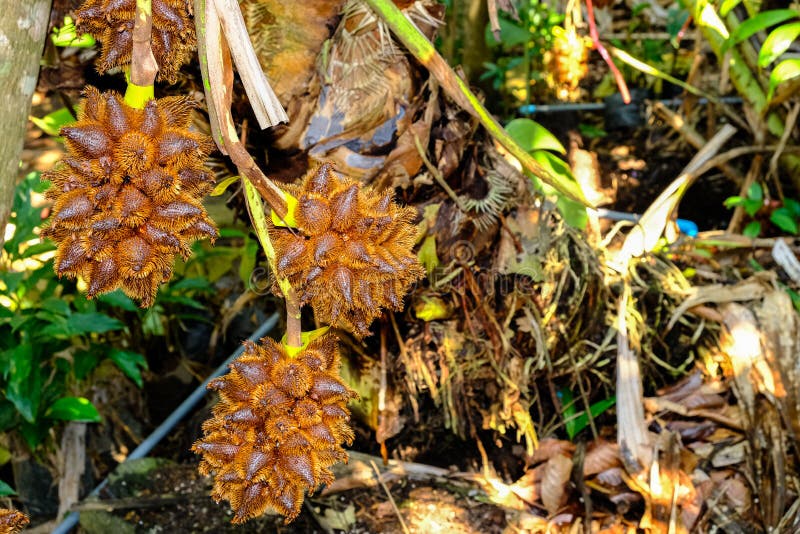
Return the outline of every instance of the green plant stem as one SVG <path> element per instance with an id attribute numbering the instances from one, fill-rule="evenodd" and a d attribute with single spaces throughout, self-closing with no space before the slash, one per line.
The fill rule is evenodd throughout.
<path id="1" fill-rule="evenodd" d="M 429 41 L 403 14 L 391 0 L 364 0 L 380 19 L 382 19 L 413 56 L 424 65 L 452 99 L 462 108 L 472 114 L 503 147 L 521 163 L 522 167 L 564 195 L 586 206 L 590 205 L 576 182 L 552 174 L 540 165 L 530 154 L 517 144 L 514 140 L 492 116 L 468 86 L 452 69 Z"/>
<path id="2" fill-rule="evenodd" d="M 271 241 L 267 224 L 267 216 L 264 210 L 262 198 L 254 185 L 247 180 L 243 180 L 245 195 L 245 200 L 251 222 L 267 258 L 271 272 L 277 277 L 276 256 L 275 250 Z M 285 298 L 287 315 L 286 320 L 287 327 L 286 331 L 287 345 L 291 347 L 302 347 L 301 308 L 295 292 L 287 279 L 278 278 L 278 284 Z"/>

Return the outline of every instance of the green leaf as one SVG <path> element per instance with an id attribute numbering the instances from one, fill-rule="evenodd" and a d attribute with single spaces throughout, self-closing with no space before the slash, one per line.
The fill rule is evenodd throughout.
<path id="1" fill-rule="evenodd" d="M 798 231 L 798 226 L 797 221 L 791 212 L 786 207 L 775 209 L 770 216 L 770 221 L 785 232 L 797 235 Z"/>
<path id="2" fill-rule="evenodd" d="M 800 59 L 798 58 L 784 60 L 774 67 L 770 75 L 767 100 L 771 101 L 777 87 L 782 83 L 797 77 L 800 76 Z"/>
<path id="3" fill-rule="evenodd" d="M 764 203 L 760 200 L 751 199 L 747 199 L 743 202 L 743 206 L 746 213 L 752 217 L 760 210 Z"/>
<path id="4" fill-rule="evenodd" d="M 66 316 L 70 315 L 71 311 L 68 303 L 62 299 L 58 298 L 50 298 L 41 302 L 40 307 L 42 309 L 58 315 Z"/>
<path id="5" fill-rule="evenodd" d="M 425 268 L 429 279 L 432 279 L 432 273 L 438 266 L 440 261 L 437 254 L 436 245 L 436 239 L 434 235 L 427 235 L 418 252 L 418 258 L 420 262 Z"/>
<path id="6" fill-rule="evenodd" d="M 108 356 L 120 369 L 126 376 L 136 383 L 139 388 L 143 387 L 143 382 L 141 374 L 141 370 L 145 370 L 148 368 L 146 358 L 138 353 L 130 351 L 126 351 L 115 349 Z"/>
<path id="7" fill-rule="evenodd" d="M 758 67 L 765 68 L 787 50 L 800 34 L 800 21 L 795 23 L 785 24 L 777 28 L 770 33 L 764 42 L 759 53 Z"/>
<path id="8" fill-rule="evenodd" d="M 489 25 L 487 25 L 485 32 L 486 43 L 491 47 L 495 47 L 501 44 L 509 48 L 526 43 L 532 38 L 531 33 L 528 29 L 501 17 L 499 18 L 500 34 L 500 44 L 496 41 Z"/>
<path id="9" fill-rule="evenodd" d="M 17 495 L 16 491 L 8 484 L 0 479 L 0 497 L 5 497 L 13 495 Z"/>
<path id="10" fill-rule="evenodd" d="M 54 136 L 59 136 L 61 127 L 62 127 L 72 123 L 76 120 L 71 113 L 68 108 L 61 108 L 41 118 L 31 117 L 29 118 L 35 125 L 49 135 Z"/>
<path id="11" fill-rule="evenodd" d="M 545 128 L 533 120 L 526 118 L 519 118 L 511 121 L 507 124 L 505 128 L 509 135 L 526 151 L 531 152 L 538 150 L 551 150 L 563 154 L 567 153 L 565 149 L 555 136 Z"/>
<path id="12" fill-rule="evenodd" d="M 41 387 L 41 374 L 37 365 L 34 365 L 33 345 L 26 343 L 9 350 L 8 384 L 6 390 L 6 398 L 14 404 L 17 410 L 24 419 L 30 422 L 34 422 L 38 413 Z"/>
<path id="13" fill-rule="evenodd" d="M 41 419 L 33 423 L 30 423 L 26 421 L 22 421 L 18 429 L 26 443 L 31 450 L 35 450 L 46 438 L 52 425 L 52 422 L 46 419 Z"/>
<path id="14" fill-rule="evenodd" d="M 185 278 L 171 285 L 170 288 L 173 291 L 210 291 L 212 287 L 208 280 L 203 277 L 188 277 L 190 278 Z"/>
<path id="15" fill-rule="evenodd" d="M 84 380 L 89 374 L 98 364 L 101 358 L 100 354 L 95 350 L 78 350 L 73 356 L 73 373 L 78 380 Z"/>
<path id="16" fill-rule="evenodd" d="M 800 217 L 800 202 L 794 199 L 786 198 L 783 204 L 795 217 Z"/>
<path id="17" fill-rule="evenodd" d="M 102 420 L 97 410 L 89 400 L 83 397 L 63 397 L 54 402 L 46 411 L 45 416 L 54 419 L 85 422 L 99 422 Z"/>
<path id="18" fill-rule="evenodd" d="M 720 16 L 724 17 L 734 8 L 741 3 L 742 0 L 723 0 L 721 5 L 719 11 Z"/>
<path id="19" fill-rule="evenodd" d="M 104 294 L 98 297 L 97 300 L 108 305 L 125 311 L 134 312 L 139 309 L 132 299 L 126 295 L 124 293 L 120 288 L 112 292 Z"/>
<path id="20" fill-rule="evenodd" d="M 753 182 L 748 189 L 747 198 L 750 199 L 759 201 L 759 202 L 763 200 L 763 190 L 761 186 L 758 182 Z"/>
<path id="21" fill-rule="evenodd" d="M 724 202 L 724 206 L 729 209 L 743 204 L 745 199 L 740 196 L 732 196 L 727 198 Z"/>
<path id="22" fill-rule="evenodd" d="M 55 250 L 57 247 L 52 241 L 46 240 L 42 242 L 37 243 L 28 247 L 21 253 L 20 257 L 24 259 L 39 255 L 48 252 Z"/>
<path id="23" fill-rule="evenodd" d="M 724 53 L 731 47 L 747 39 L 756 33 L 783 22 L 790 19 L 800 16 L 800 13 L 793 9 L 783 9 L 779 10 L 771 10 L 765 11 L 743 21 L 731 34 L 722 47 L 721 52 Z"/>
<path id="24" fill-rule="evenodd" d="M 51 324 L 44 328 L 42 332 L 47 335 L 60 336 L 70 336 L 94 333 L 104 333 L 110 331 L 122 329 L 124 327 L 123 323 L 118 320 L 101 313 L 95 312 L 89 312 L 85 313 L 74 313 L 68 317 L 66 323 L 62 324 Z"/>
<path id="25" fill-rule="evenodd" d="M 751 221 L 743 230 L 743 235 L 750 238 L 756 238 L 761 232 L 761 226 L 760 222 L 756 221 Z"/>
<path id="26" fill-rule="evenodd" d="M 588 215 L 585 206 L 566 197 L 560 196 L 557 200 L 557 206 L 565 221 L 569 225 L 574 228 L 581 230 L 585 229 L 588 223 Z"/>
<path id="27" fill-rule="evenodd" d="M 223 194 L 228 188 L 232 184 L 240 180 L 240 176 L 231 176 L 223 180 L 216 185 L 210 194 L 210 196 L 219 196 Z"/>
<path id="28" fill-rule="evenodd" d="M 162 321 L 162 316 L 163 308 L 160 306 L 153 306 L 146 311 L 142 320 L 142 330 L 145 335 L 152 336 L 161 336 L 165 335 L 165 330 Z"/>

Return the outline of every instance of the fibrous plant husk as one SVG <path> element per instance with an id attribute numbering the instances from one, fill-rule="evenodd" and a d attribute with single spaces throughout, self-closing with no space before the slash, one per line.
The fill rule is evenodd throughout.
<path id="1" fill-rule="evenodd" d="M 97 71 L 102 74 L 111 69 L 127 65 L 131 62 L 136 5 L 136 0 L 86 0 L 76 12 L 77 21 L 76 26 L 79 31 L 89 33 L 102 43 L 102 51 L 97 63 Z M 196 43 L 191 0 L 152 0 L 152 51 L 159 68 L 157 79 L 171 83 L 176 83 L 179 69 L 189 60 Z"/>
<path id="2" fill-rule="evenodd" d="M 339 326 L 361 337 L 367 334 L 370 323 L 386 309 L 402 310 L 403 298 L 413 283 L 422 278 L 424 271 L 412 250 L 416 235 L 416 227 L 411 223 L 417 214 L 414 208 L 400 206 L 393 201 L 392 191 L 378 192 L 338 175 L 329 164 L 325 164 L 308 173 L 300 185 L 286 188 L 299 201 L 295 217 L 299 228 L 272 227 L 270 233 L 276 249 L 278 278 L 288 280 L 302 303 L 312 307 L 318 320 Z"/>
<path id="3" fill-rule="evenodd" d="M 42 176 L 53 183 L 47 194 L 54 202 L 50 225 L 43 233 L 58 244 L 54 268 L 58 275 L 73 278 L 82 277 L 87 283 L 88 298 L 119 288 L 146 307 L 153 303 L 159 284 L 170 279 L 175 254 L 189 257 L 191 244 L 197 239 L 217 237 L 217 230 L 200 201 L 213 185 L 214 178 L 202 163 L 214 146 L 209 138 L 188 130 L 193 103 L 185 97 L 172 97 L 149 101 L 142 110 L 130 107 L 119 94 L 88 88 L 76 123 L 61 129 L 68 154 L 50 171 Z"/>
<path id="4" fill-rule="evenodd" d="M 227 500 L 235 512 L 233 523 L 240 523 L 257 516 L 272 508 L 292 520 L 299 514 L 305 491 L 313 492 L 320 484 L 330 484 L 334 478 L 330 468 L 334 463 L 348 459 L 341 443 L 350 444 L 355 437 L 349 423 L 348 401 L 357 395 L 338 378 L 340 363 L 336 337 L 332 334 L 326 334 L 310 343 L 293 358 L 284 346 L 268 338 L 262 339 L 260 344 L 246 343 L 244 354 L 231 364 L 231 373 L 211 382 L 208 387 L 219 392 L 220 400 L 213 410 L 213 417 L 203 424 L 204 437 L 193 445 L 193 450 L 202 456 L 200 471 L 204 474 L 214 474 L 213 496 L 216 501 Z"/>

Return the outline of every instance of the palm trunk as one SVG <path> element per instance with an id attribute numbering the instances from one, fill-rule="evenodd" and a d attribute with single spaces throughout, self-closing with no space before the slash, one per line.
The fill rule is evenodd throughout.
<path id="1" fill-rule="evenodd" d="M 2 93 L 0 100 L 0 180 L 0 246 L 4 241 L 5 227 L 12 208 L 14 191 L 19 171 L 19 158 L 23 145 L 32 96 L 37 83 L 39 65 L 45 36 L 48 28 L 51 0 L 26 0 L 5 3 L 3 15 L 0 19 L 0 86 Z"/>

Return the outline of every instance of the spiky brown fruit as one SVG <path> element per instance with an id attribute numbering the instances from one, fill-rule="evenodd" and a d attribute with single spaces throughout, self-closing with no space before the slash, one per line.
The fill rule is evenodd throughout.
<path id="1" fill-rule="evenodd" d="M 8 509 L 0 509 L 0 534 L 15 534 L 23 529 L 29 522 L 29 518 L 19 511 Z"/>
<path id="2" fill-rule="evenodd" d="M 189 256 L 191 243 L 200 238 L 215 239 L 217 231 L 201 203 L 201 199 L 213 186 L 214 176 L 203 167 L 203 161 L 214 146 L 208 137 L 188 130 L 193 103 L 185 97 L 172 97 L 149 101 L 143 109 L 132 108 L 116 93 L 87 88 L 77 122 L 61 130 L 68 154 L 42 177 L 53 182 L 47 194 L 54 202 L 50 225 L 43 233 L 58 244 L 54 267 L 58 275 L 73 278 L 80 276 L 87 282 L 89 298 L 121 287 L 126 294 L 140 300 L 144 308 L 152 304 L 160 283 L 170 279 L 175 254 Z"/>
<path id="3" fill-rule="evenodd" d="M 208 387 L 219 392 L 220 401 L 214 408 L 212 418 L 203 423 L 204 437 L 193 445 L 192 451 L 202 455 L 200 473 L 214 475 L 213 498 L 217 501 L 228 500 L 235 513 L 232 523 L 240 523 L 262 514 L 270 507 L 291 521 L 299 514 L 305 491 L 313 492 L 320 484 L 331 484 L 335 478 L 329 467 L 339 461 L 346 461 L 347 455 L 341 444 L 351 444 L 355 434 L 349 426 L 349 413 L 346 404 L 357 395 L 342 382 L 338 375 L 340 363 L 336 339 L 333 334 L 327 334 L 311 342 L 294 357 L 290 357 L 282 345 L 268 338 L 262 339 L 260 344 L 246 342 L 244 354 L 231 364 L 231 373 L 211 382 Z"/>
<path id="4" fill-rule="evenodd" d="M 391 190 L 379 193 L 337 174 L 329 164 L 324 164 L 308 174 L 299 186 L 287 186 L 287 190 L 298 199 L 296 218 L 298 229 L 275 227 L 270 229 L 276 252 L 278 277 L 288 279 L 303 304 L 310 304 L 319 320 L 348 330 L 360 337 L 368 334 L 369 325 L 386 308 L 402 310 L 403 298 L 411 284 L 423 277 L 424 271 L 412 249 L 415 241 L 416 228 L 413 223 L 417 211 L 413 208 L 400 206 L 394 202 Z"/>
<path id="5" fill-rule="evenodd" d="M 113 68 L 129 64 L 131 60 L 136 4 L 136 0 L 86 0 L 76 12 L 77 26 L 78 31 L 88 33 L 102 43 L 102 51 L 97 63 L 97 69 L 101 74 Z M 188 62 L 196 43 L 191 0 L 152 0 L 152 34 L 151 47 L 159 68 L 158 79 L 172 83 L 177 82 L 177 75 L 181 66 Z"/>

